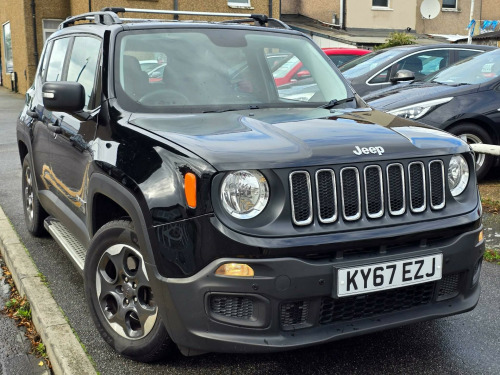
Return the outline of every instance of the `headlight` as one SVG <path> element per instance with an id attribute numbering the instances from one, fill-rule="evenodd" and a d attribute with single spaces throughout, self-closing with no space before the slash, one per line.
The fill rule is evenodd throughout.
<path id="1" fill-rule="evenodd" d="M 440 105 L 447 103 L 453 99 L 453 97 L 449 97 L 445 98 L 439 99 L 418 103 L 413 105 L 395 109 L 387 112 L 400 117 L 412 119 L 418 119 L 422 117 L 426 114 L 431 110 Z"/>
<path id="2" fill-rule="evenodd" d="M 221 198 L 224 209 L 232 216 L 239 219 L 249 219 L 254 217 L 261 213 L 266 206 L 269 198 L 269 186 L 264 176 L 259 171 L 253 170 L 242 170 L 229 173 L 224 179 L 221 186 Z"/>
<path id="3" fill-rule="evenodd" d="M 468 165 L 465 159 L 462 155 L 456 155 L 452 156 L 448 169 L 448 182 L 450 191 L 453 196 L 457 196 L 461 194 L 465 189 L 467 185 L 469 178 L 469 170 Z"/>

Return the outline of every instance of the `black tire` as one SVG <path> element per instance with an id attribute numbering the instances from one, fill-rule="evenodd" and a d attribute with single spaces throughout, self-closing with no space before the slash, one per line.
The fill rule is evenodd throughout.
<path id="1" fill-rule="evenodd" d="M 44 235 L 47 233 L 44 227 L 44 220 L 48 215 L 41 205 L 38 199 L 38 194 L 34 177 L 33 170 L 31 163 L 30 155 L 28 153 L 23 160 L 22 169 L 22 184 L 23 208 L 26 226 L 29 232 L 33 235 L 39 237 Z"/>
<path id="2" fill-rule="evenodd" d="M 129 221 L 122 220 L 106 223 L 94 236 L 85 261 L 84 278 L 86 297 L 89 308 L 96 327 L 104 339 L 115 351 L 128 358 L 143 362 L 151 362 L 167 358 L 177 352 L 176 346 L 172 341 L 159 315 L 147 277 L 133 224 Z"/>
<path id="3" fill-rule="evenodd" d="M 467 140 L 467 143 L 475 143 L 492 144 L 492 138 L 484 128 L 479 125 L 472 123 L 462 123 L 447 130 L 453 134 Z M 476 175 L 478 181 L 482 180 L 487 174 L 491 168 L 494 162 L 494 156 L 490 155 L 476 153 Z"/>

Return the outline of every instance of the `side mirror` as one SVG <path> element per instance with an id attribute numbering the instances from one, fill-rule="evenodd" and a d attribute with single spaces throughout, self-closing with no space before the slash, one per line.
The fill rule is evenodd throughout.
<path id="1" fill-rule="evenodd" d="M 412 71 L 403 69 L 396 72 L 396 73 L 392 78 L 391 76 L 390 81 L 394 83 L 398 82 L 415 80 L 415 75 Z"/>
<path id="2" fill-rule="evenodd" d="M 80 83 L 74 82 L 47 82 L 43 84 L 42 89 L 43 103 L 45 108 L 50 111 L 69 112 L 77 112 L 82 110 L 85 105 L 85 89 Z"/>
<path id="3" fill-rule="evenodd" d="M 303 70 L 297 73 L 297 79 L 302 80 L 300 79 L 310 78 L 311 76 L 310 72 L 307 70 Z"/>

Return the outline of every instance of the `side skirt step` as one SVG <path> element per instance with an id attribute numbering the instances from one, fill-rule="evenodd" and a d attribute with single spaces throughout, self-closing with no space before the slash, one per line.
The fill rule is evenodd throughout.
<path id="1" fill-rule="evenodd" d="M 78 239 L 72 235 L 66 227 L 58 220 L 53 217 L 48 217 L 44 222 L 44 227 L 69 257 L 79 271 L 83 274 L 86 254 L 87 251 Z"/>

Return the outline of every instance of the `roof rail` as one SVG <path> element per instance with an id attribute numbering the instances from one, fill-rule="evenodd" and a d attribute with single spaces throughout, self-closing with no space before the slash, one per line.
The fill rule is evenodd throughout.
<path id="1" fill-rule="evenodd" d="M 259 14 L 230 13 L 203 12 L 190 11 L 168 10 L 143 9 L 135 8 L 108 7 L 107 7 L 100 10 L 103 12 L 126 13 L 125 12 L 143 13 L 156 14 L 184 15 L 204 16 L 223 17 L 247 17 L 257 22 L 262 26 L 264 26 L 270 20 L 267 15 Z"/>
<path id="2" fill-rule="evenodd" d="M 116 13 L 111 11 L 99 11 L 97 12 L 92 12 L 86 13 L 71 17 L 71 16 L 65 20 L 59 25 L 58 29 L 62 29 L 75 24 L 75 22 L 85 20 L 93 20 L 97 24 L 107 25 L 116 24 L 121 24 L 122 20 L 118 17 Z"/>
<path id="3" fill-rule="evenodd" d="M 267 18 L 267 23 L 268 27 L 275 28 L 279 28 L 283 29 L 292 30 L 292 29 L 289 25 L 282 21 L 277 19 L 271 18 Z M 220 23 L 241 23 L 254 22 L 255 20 L 251 18 L 246 18 L 248 19 L 243 19 L 229 20 L 223 21 Z"/>

